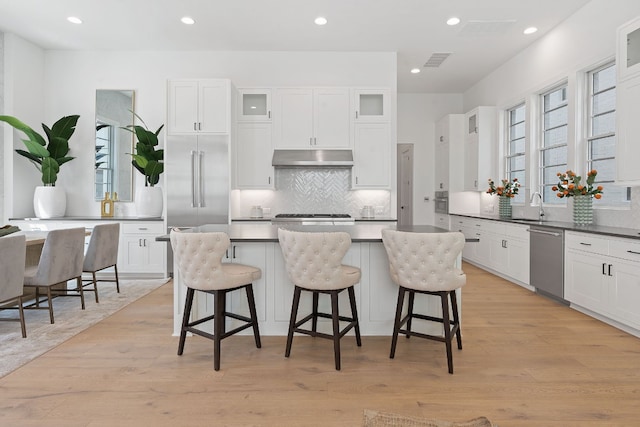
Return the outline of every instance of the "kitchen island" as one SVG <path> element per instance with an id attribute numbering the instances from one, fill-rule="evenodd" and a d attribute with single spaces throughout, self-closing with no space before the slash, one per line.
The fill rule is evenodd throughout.
<path id="1" fill-rule="evenodd" d="M 231 237 L 231 246 L 223 262 L 233 262 L 251 265 L 262 269 L 262 278 L 253 284 L 261 335 L 286 335 L 288 327 L 294 288 L 287 275 L 277 235 L 278 226 L 266 222 L 255 224 L 234 223 L 229 225 L 205 225 L 185 230 L 185 232 L 226 232 Z M 388 261 L 381 237 L 381 230 L 387 228 L 410 232 L 438 233 L 449 231 L 433 226 L 412 226 L 406 227 L 384 224 L 365 224 L 341 225 L 285 226 L 291 230 L 313 232 L 345 231 L 351 235 L 352 243 L 343 263 L 361 268 L 362 278 L 355 288 L 361 332 L 364 335 L 391 335 L 398 289 L 390 277 Z M 181 283 L 179 271 L 174 264 L 174 334 L 179 336 L 186 289 Z M 213 312 L 213 296 L 197 293 L 193 309 L 193 317 L 200 317 Z M 416 307 L 428 305 L 427 310 L 437 316 L 441 315 L 440 299 L 425 295 L 416 295 Z M 228 296 L 227 305 L 232 312 L 247 313 L 246 299 L 241 293 L 234 293 Z M 442 333 L 440 325 L 418 324 L 413 329 L 431 333 Z M 340 298 L 340 312 L 349 312 L 348 298 Z M 329 310 L 329 301 L 320 298 L 320 310 Z M 311 307 L 311 299 L 301 298 L 301 307 Z M 163 235 L 156 240 L 169 242 L 169 235 Z M 458 306 L 461 309 L 461 293 L 457 292 Z M 228 328 L 235 327 L 233 321 L 229 320 Z M 325 322 L 322 327 L 330 328 L 330 322 Z"/>

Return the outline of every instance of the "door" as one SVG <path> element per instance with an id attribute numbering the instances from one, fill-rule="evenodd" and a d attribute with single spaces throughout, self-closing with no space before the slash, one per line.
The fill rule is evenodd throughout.
<path id="1" fill-rule="evenodd" d="M 273 150 L 272 145 L 272 140 L 271 123 L 239 123 L 237 127 L 236 150 L 236 184 L 237 188 L 273 188 L 273 179 L 274 169 L 271 163 Z"/>
<path id="2" fill-rule="evenodd" d="M 275 108 L 275 115 L 274 119 L 275 133 L 275 144 L 277 148 L 310 148 L 313 141 L 313 94 L 311 89 L 277 89 L 274 96 Z"/>
<path id="3" fill-rule="evenodd" d="M 354 164 L 353 173 L 354 179 L 353 188 L 389 188 L 390 184 L 390 166 L 389 162 L 390 152 L 390 127 L 388 123 L 364 123 L 366 124 L 355 124 L 354 153 Z"/>
<path id="4" fill-rule="evenodd" d="M 225 136 L 207 135 L 199 135 L 198 140 L 198 177 L 199 181 L 197 187 L 199 193 L 197 198 L 198 206 L 198 217 L 199 225 L 206 224 L 229 224 L 229 157 L 227 140 Z"/>
<path id="5" fill-rule="evenodd" d="M 350 146 L 351 122 L 349 115 L 349 90 L 337 88 L 335 89 L 318 89 L 314 90 L 314 116 L 313 120 L 314 124 L 314 146 L 326 148 L 347 148 Z"/>
<path id="6" fill-rule="evenodd" d="M 198 114 L 198 82 L 191 80 L 173 80 L 169 82 L 169 94 L 167 127 L 169 135 L 177 133 L 183 134 L 194 133 L 197 131 Z"/>
<path id="7" fill-rule="evenodd" d="M 198 128 L 198 132 L 217 133 L 229 133 L 229 82 L 226 80 L 204 80 L 199 83 L 198 106 L 199 115 Z"/>
<path id="8" fill-rule="evenodd" d="M 398 144 L 398 165 L 397 169 L 398 181 L 398 211 L 397 213 L 398 225 L 413 225 L 413 144 Z"/>
<path id="9" fill-rule="evenodd" d="M 168 226 L 197 226 L 202 224 L 198 223 L 196 203 L 195 172 L 195 158 L 197 151 L 198 136 L 193 135 L 167 136 L 167 154 L 165 158 L 165 168 L 167 176 L 166 182 L 167 194 L 167 210 Z"/>

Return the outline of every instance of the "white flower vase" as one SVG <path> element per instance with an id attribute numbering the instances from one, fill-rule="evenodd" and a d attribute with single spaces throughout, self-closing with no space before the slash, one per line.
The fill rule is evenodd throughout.
<path id="1" fill-rule="evenodd" d="M 573 218 L 574 224 L 579 225 L 587 225 L 593 223 L 593 206 L 592 208 L 593 197 L 590 195 L 581 195 L 573 197 Z"/>
<path id="2" fill-rule="evenodd" d="M 136 213 L 138 217 L 143 217 L 154 218 L 162 216 L 163 206 L 163 195 L 161 187 L 150 187 L 146 186 L 144 187 L 139 187 L 136 191 L 135 199 Z"/>
<path id="3" fill-rule="evenodd" d="M 499 198 L 499 214 L 500 218 L 511 218 L 512 214 L 511 197 L 501 196 Z"/>
<path id="4" fill-rule="evenodd" d="M 36 186 L 34 193 L 33 204 L 36 217 L 42 219 L 64 217 L 66 210 L 66 192 L 62 187 L 50 186 Z"/>

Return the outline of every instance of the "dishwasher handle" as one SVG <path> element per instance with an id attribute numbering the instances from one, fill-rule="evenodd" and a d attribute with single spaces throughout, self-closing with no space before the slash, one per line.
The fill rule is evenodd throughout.
<path id="1" fill-rule="evenodd" d="M 560 233 L 547 231 L 534 229 L 533 229 L 530 228 L 526 230 L 531 233 L 536 233 L 554 236 L 555 237 L 560 237 L 561 235 Z"/>

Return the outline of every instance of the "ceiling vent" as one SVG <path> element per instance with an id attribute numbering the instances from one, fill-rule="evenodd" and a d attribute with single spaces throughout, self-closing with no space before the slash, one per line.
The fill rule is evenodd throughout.
<path id="1" fill-rule="evenodd" d="M 488 36 L 503 35 L 517 22 L 514 20 L 492 21 L 476 21 L 470 20 L 460 29 L 459 35 L 464 36 L 476 37 L 481 36 Z"/>
<path id="2" fill-rule="evenodd" d="M 424 65 L 423 67 L 430 68 L 436 68 L 440 66 L 451 54 L 452 53 L 435 53 L 431 55 L 431 56 Z"/>

